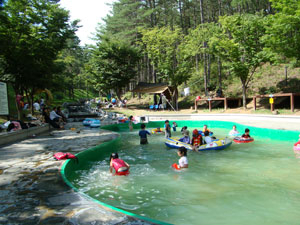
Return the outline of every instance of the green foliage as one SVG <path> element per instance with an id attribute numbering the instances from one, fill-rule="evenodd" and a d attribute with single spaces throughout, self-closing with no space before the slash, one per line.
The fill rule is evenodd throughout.
<path id="1" fill-rule="evenodd" d="M 76 29 L 76 23 L 73 27 L 68 23 L 69 17 L 68 12 L 60 7 L 56 1 L 40 0 L 23 0 L 17 1 L 9 0 L 4 3 L 3 11 L 1 11 L 0 22 L 0 58 L 4 61 L 3 65 L 4 73 L 2 73 L 0 78 L 13 83 L 14 88 L 18 93 L 29 92 L 33 93 L 38 88 L 45 88 L 51 86 L 53 74 L 59 69 L 54 62 L 58 54 L 65 46 L 66 39 L 73 35 Z"/>
<path id="2" fill-rule="evenodd" d="M 265 25 L 266 29 L 266 34 L 264 38 L 264 42 L 266 43 L 266 51 L 270 54 L 275 53 L 284 55 L 285 57 L 292 58 L 300 59 L 300 5 L 299 1 L 291 0 L 272 0 L 273 6 L 279 11 L 273 15 L 269 15 Z"/>
<path id="3" fill-rule="evenodd" d="M 164 27 L 160 28 L 156 27 L 152 29 L 141 30 L 142 36 L 142 41 L 141 45 L 144 45 L 145 51 L 152 62 L 156 67 L 159 79 L 167 81 L 172 85 L 176 87 L 184 82 L 189 77 L 190 63 L 189 61 L 185 60 L 185 56 L 183 54 L 183 48 L 180 48 L 180 44 L 183 40 L 183 35 L 180 28 L 176 27 L 174 30 L 168 27 Z"/>
<path id="4" fill-rule="evenodd" d="M 218 55 L 227 61 L 230 71 L 233 75 L 240 78 L 242 84 L 244 101 L 243 102 L 245 108 L 246 106 L 246 90 L 256 69 L 262 64 L 260 63 L 267 61 L 267 57 L 263 50 L 264 46 L 260 39 L 265 33 L 265 29 L 262 16 L 253 15 L 235 15 L 233 16 L 225 16 L 220 18 L 220 22 L 222 30 L 221 34 L 216 32 L 215 37 L 211 38 L 209 44 Z"/>
<path id="5" fill-rule="evenodd" d="M 140 58 L 140 55 L 138 49 L 127 44 L 126 43 L 112 40 L 103 40 L 92 52 L 91 60 L 86 64 L 86 70 L 90 76 L 98 86 L 99 90 L 109 92 L 110 89 L 114 90 L 119 98 L 121 94 L 122 88 L 126 87 L 129 83 L 131 79 L 137 75 L 137 64 Z"/>

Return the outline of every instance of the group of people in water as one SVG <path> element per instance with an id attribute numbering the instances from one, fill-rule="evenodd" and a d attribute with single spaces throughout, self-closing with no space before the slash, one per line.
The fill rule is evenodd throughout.
<path id="1" fill-rule="evenodd" d="M 182 126 L 181 132 L 183 136 L 177 141 L 192 145 L 195 151 L 200 145 L 213 143 L 212 142 L 217 139 L 211 135 L 214 133 L 209 130 L 207 125 L 203 125 L 203 130 L 194 129 L 192 133 L 192 138 L 190 138 L 189 131 L 187 126 Z M 116 175 L 128 175 L 130 166 L 125 162 L 118 158 L 118 153 L 112 153 L 110 159 L 110 172 L 113 172 L 114 168 Z M 177 165 L 175 162 L 172 166 L 176 169 L 188 168 L 187 149 L 184 147 L 180 147 L 177 153 L 180 158 Z M 177 123 L 173 122 L 171 127 L 169 120 L 165 120 L 164 130 L 159 127 L 155 128 L 155 132 L 160 132 L 160 133 L 164 132 L 166 138 L 171 138 L 171 130 L 176 131 Z M 140 141 L 140 145 L 148 144 L 147 136 L 152 134 L 146 129 L 146 124 L 141 124 L 141 130 L 139 131 Z M 232 129 L 229 133 L 230 136 L 237 136 L 241 134 L 237 130 L 236 125 L 233 125 Z M 245 139 L 250 138 L 250 131 L 247 127 L 244 134 L 240 137 Z"/>

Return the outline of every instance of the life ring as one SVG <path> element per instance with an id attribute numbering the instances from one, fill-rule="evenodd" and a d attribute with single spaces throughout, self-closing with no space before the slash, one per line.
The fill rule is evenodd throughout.
<path id="1" fill-rule="evenodd" d="M 114 174 L 117 176 L 128 176 L 130 173 L 128 169 L 127 171 L 117 172 Z"/>
<path id="2" fill-rule="evenodd" d="M 179 168 L 178 164 L 174 163 L 173 162 L 172 166 L 174 169 L 179 170 L 180 170 L 180 166 Z"/>
<path id="3" fill-rule="evenodd" d="M 300 141 L 299 141 L 295 143 L 293 147 L 294 151 L 300 151 Z"/>
<path id="4" fill-rule="evenodd" d="M 254 139 L 252 138 L 247 138 L 237 137 L 232 140 L 236 143 L 249 143 L 254 141 Z"/>

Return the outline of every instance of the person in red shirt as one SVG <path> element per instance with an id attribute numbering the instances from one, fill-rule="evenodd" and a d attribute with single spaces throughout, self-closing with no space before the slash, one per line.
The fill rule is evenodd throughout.
<path id="1" fill-rule="evenodd" d="M 114 168 L 115 171 L 115 175 L 127 175 L 129 174 L 129 170 L 130 166 L 125 162 L 118 157 L 118 153 L 112 153 L 110 157 L 110 172 L 112 173 Z"/>

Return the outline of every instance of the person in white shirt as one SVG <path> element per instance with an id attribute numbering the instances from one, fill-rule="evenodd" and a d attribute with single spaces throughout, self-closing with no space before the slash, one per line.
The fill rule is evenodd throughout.
<path id="1" fill-rule="evenodd" d="M 50 120 L 52 120 L 56 122 L 59 122 L 60 121 L 62 117 L 57 114 L 56 111 L 56 107 L 53 107 L 53 109 L 50 113 Z"/>
<path id="2" fill-rule="evenodd" d="M 36 111 L 40 111 L 40 105 L 36 100 L 33 105 L 33 106 Z"/>
<path id="3" fill-rule="evenodd" d="M 178 154 L 179 157 L 180 155 L 179 164 L 179 168 L 188 168 L 187 150 L 185 147 L 180 147 L 178 150 L 177 154 Z"/>
<path id="4" fill-rule="evenodd" d="M 237 131 L 236 126 L 237 125 L 233 125 L 233 127 L 231 128 L 233 128 L 229 133 L 230 136 L 238 136 L 240 133 Z"/>
<path id="5" fill-rule="evenodd" d="M 205 137 L 204 138 L 205 143 L 208 144 L 212 143 L 213 142 L 211 137 L 209 135 L 209 131 L 205 131 L 204 134 Z"/>

